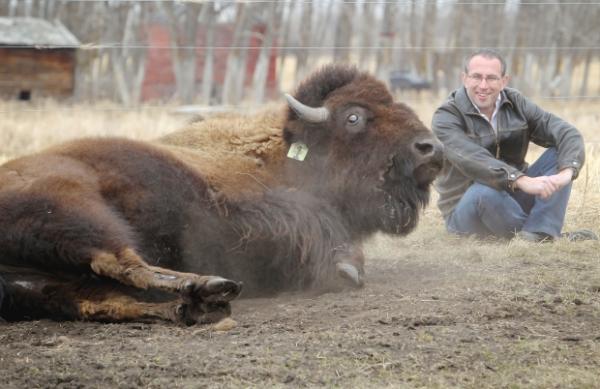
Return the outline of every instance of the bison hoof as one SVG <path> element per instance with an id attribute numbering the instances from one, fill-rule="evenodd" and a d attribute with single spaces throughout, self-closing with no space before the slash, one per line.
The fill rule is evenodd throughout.
<path id="1" fill-rule="evenodd" d="M 355 287 L 359 288 L 364 286 L 364 281 L 362 275 L 359 271 L 354 265 L 344 262 L 338 262 L 336 266 L 338 274 L 344 279 L 348 281 Z"/>
<path id="2" fill-rule="evenodd" d="M 221 302 L 219 303 L 185 303 L 179 304 L 176 308 L 176 321 L 188 326 L 196 324 L 207 324 L 216 323 L 231 315 L 231 311 L 230 304 L 226 302 Z"/>
<path id="3" fill-rule="evenodd" d="M 237 282 L 220 277 L 214 276 L 210 276 L 206 277 L 202 277 L 198 280 L 189 280 L 184 284 L 183 293 L 184 300 L 190 302 L 221 303 L 226 303 L 238 297 L 242 288 L 242 283 Z"/>

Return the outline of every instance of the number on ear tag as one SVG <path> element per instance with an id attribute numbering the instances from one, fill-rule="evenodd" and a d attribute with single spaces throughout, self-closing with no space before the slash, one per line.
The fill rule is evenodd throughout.
<path id="1" fill-rule="evenodd" d="M 291 144 L 290 148 L 287 154 L 287 157 L 293 159 L 300 161 L 304 161 L 308 152 L 308 149 L 307 145 L 301 142 L 296 142 L 292 144 Z"/>

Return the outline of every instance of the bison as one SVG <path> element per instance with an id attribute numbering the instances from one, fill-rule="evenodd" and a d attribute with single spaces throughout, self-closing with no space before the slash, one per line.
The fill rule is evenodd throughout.
<path id="1" fill-rule="evenodd" d="M 416 226 L 421 208 L 428 203 L 430 184 L 442 167 L 442 146 L 408 106 L 395 102 L 384 84 L 368 74 L 349 66 L 329 65 L 304 80 L 285 108 L 266 111 L 252 116 L 218 117 L 190 125 L 153 143 L 114 138 L 80 139 L 5 163 L 0 169 L 0 316 L 7 320 L 53 318 L 58 320 L 137 321 L 166 320 L 186 324 L 214 322 L 230 314 L 230 301 L 239 295 L 242 283 L 249 296 L 293 289 L 339 287 L 341 279 L 358 286 L 363 282 L 362 240 L 379 231 L 396 235 L 406 234 Z"/>

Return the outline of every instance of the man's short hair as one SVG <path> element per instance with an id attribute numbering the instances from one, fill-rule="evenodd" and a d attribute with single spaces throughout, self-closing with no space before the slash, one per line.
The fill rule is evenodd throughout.
<path id="1" fill-rule="evenodd" d="M 502 55 L 497 51 L 493 49 L 489 48 L 482 48 L 472 53 L 465 58 L 464 63 L 464 70 L 465 74 L 468 74 L 468 66 L 472 58 L 476 56 L 481 56 L 488 59 L 498 59 L 501 64 L 501 74 L 503 77 L 506 73 L 506 63 Z"/>

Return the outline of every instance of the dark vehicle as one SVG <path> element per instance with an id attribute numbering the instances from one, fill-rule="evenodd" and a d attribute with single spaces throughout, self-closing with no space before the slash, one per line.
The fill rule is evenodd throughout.
<path id="1" fill-rule="evenodd" d="M 404 90 L 414 90 L 418 91 L 431 88 L 430 82 L 418 75 L 414 73 L 407 71 L 391 71 L 389 77 L 390 89 L 394 92 Z"/>

